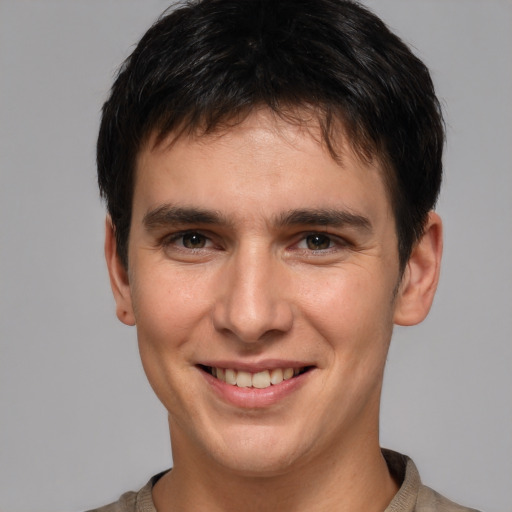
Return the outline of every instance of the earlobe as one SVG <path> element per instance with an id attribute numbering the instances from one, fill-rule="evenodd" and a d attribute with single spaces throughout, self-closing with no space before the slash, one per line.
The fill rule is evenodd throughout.
<path id="1" fill-rule="evenodd" d="M 442 236 L 442 223 L 440 217 L 434 212 L 430 212 L 423 236 L 417 243 L 413 249 L 409 260 L 406 266 L 396 301 L 394 323 L 398 325 L 415 325 L 424 320 L 428 313 L 433 301 L 439 278 L 443 243 Z"/>
<path id="2" fill-rule="evenodd" d="M 127 270 L 122 263 L 119 257 L 115 236 L 115 229 L 109 216 L 107 216 L 105 224 L 105 243 L 104 248 L 106 261 L 112 290 L 116 304 L 116 313 L 119 320 L 125 324 L 131 326 L 135 325 L 135 318 L 132 305 L 131 293 L 128 274 Z"/>

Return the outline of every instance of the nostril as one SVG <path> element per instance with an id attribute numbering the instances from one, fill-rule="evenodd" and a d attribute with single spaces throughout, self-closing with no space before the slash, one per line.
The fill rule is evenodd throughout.
<path id="1" fill-rule="evenodd" d="M 233 298 L 225 303 L 220 303 L 216 304 L 213 314 L 213 323 L 216 330 L 226 336 L 234 337 L 243 342 L 250 343 L 265 341 L 279 337 L 290 330 L 293 324 L 293 314 L 288 304 L 278 304 L 274 302 L 257 307 L 245 304 L 241 301 L 235 304 Z"/>

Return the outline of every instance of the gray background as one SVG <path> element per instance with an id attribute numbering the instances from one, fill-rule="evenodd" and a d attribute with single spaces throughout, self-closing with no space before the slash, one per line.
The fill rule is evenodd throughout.
<path id="1" fill-rule="evenodd" d="M 121 492 L 142 486 L 150 475 L 171 465 L 165 412 L 151 392 L 139 364 L 134 330 L 117 323 L 102 255 L 103 211 L 95 186 L 94 147 L 100 109 L 117 66 L 167 3 L 159 0 L 0 0 L 0 508 L 6 512 L 80 510 L 115 500 Z M 512 511 L 512 180 L 511 165 L 512 123 L 512 2 L 500 0 L 377 0 L 367 2 L 405 39 L 430 66 L 445 108 L 448 130 L 445 184 L 438 210 L 445 219 L 446 246 L 441 285 L 430 317 L 421 326 L 396 330 L 385 381 L 382 414 L 382 444 L 413 456 L 427 484 L 456 500 L 490 512 Z"/>

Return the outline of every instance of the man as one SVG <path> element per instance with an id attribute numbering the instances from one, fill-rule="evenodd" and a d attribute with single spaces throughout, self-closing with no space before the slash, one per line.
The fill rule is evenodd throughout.
<path id="1" fill-rule="evenodd" d="M 428 313 L 437 286 L 442 248 L 442 222 L 433 210 L 440 189 L 444 132 L 441 115 L 428 70 L 378 18 L 353 2 L 334 0 L 207 0 L 182 7 L 161 18 L 144 36 L 122 68 L 104 108 L 98 143 L 98 183 L 108 206 L 105 252 L 120 321 L 137 327 L 142 362 L 151 385 L 169 413 L 174 469 L 155 477 L 138 493 L 128 493 L 103 511 L 287 510 L 292 511 L 467 511 L 422 485 L 412 460 L 379 447 L 379 406 L 384 366 L 394 324 L 411 325 L 421 322 Z"/>

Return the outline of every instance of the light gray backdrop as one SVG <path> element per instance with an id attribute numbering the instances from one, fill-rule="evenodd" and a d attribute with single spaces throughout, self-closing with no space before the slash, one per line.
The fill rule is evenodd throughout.
<path id="1" fill-rule="evenodd" d="M 117 66 L 167 3 L 160 0 L 0 0 L 0 343 L 0 508 L 5 511 L 76 511 L 115 500 L 124 490 L 140 488 L 150 475 L 171 465 L 165 412 L 151 392 L 139 364 L 134 330 L 117 323 L 102 255 L 103 211 L 95 186 L 94 147 L 100 109 Z M 438 209 L 445 221 L 446 246 L 441 286 L 429 319 L 421 326 L 396 330 L 384 387 L 382 423 L 382 444 L 414 456 L 425 482 L 452 498 L 490 512 L 512 511 L 512 183 L 511 160 L 512 130 L 512 2 L 503 0 L 375 0 L 367 2 L 405 39 L 430 66 L 445 108 L 448 132 L 444 191 Z"/>

